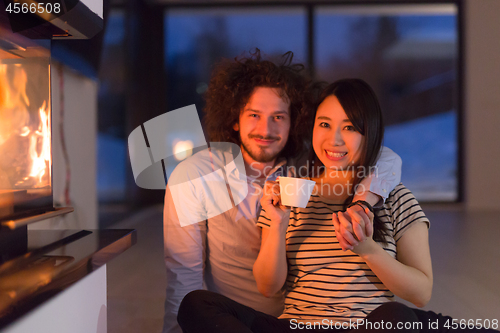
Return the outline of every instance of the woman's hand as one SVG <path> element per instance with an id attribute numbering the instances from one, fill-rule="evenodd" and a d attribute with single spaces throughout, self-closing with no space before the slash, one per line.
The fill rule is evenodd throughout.
<path id="1" fill-rule="evenodd" d="M 348 248 L 356 253 L 359 251 L 365 251 L 368 243 L 373 238 L 373 214 L 370 210 L 359 205 L 354 205 L 346 210 L 345 212 L 339 212 L 333 215 L 332 220 L 335 229 L 336 235 L 340 245 L 345 252 Z"/>
<path id="2" fill-rule="evenodd" d="M 268 181 L 264 187 L 264 194 L 261 200 L 261 204 L 271 221 L 269 228 L 262 228 L 262 234 L 261 247 L 257 258 L 253 267 L 253 273 L 257 285 L 257 289 L 266 297 L 270 297 L 276 294 L 283 286 L 286 280 L 288 269 L 286 257 L 286 234 L 290 212 L 290 208 L 281 204 L 280 188 L 278 182 Z"/>
<path id="3" fill-rule="evenodd" d="M 352 251 L 360 256 L 375 252 L 373 251 L 380 246 L 373 240 L 373 223 L 374 215 L 369 209 L 365 207 L 363 211 L 357 213 L 353 213 L 356 223 L 359 223 L 358 220 L 361 216 L 364 222 L 368 217 L 368 223 L 365 223 L 365 229 L 362 231 L 365 232 L 363 240 L 360 239 L 359 245 L 354 246 Z M 370 226 L 367 228 L 368 224 Z"/>
<path id="4" fill-rule="evenodd" d="M 267 181 L 264 186 L 264 194 L 260 201 L 262 207 L 266 212 L 269 217 L 273 223 L 283 223 L 287 225 L 289 220 L 290 211 L 290 207 L 284 206 L 281 202 L 280 187 L 278 181 Z"/>

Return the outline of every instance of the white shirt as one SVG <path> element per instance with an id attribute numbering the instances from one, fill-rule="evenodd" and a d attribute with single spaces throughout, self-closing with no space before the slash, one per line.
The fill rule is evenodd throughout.
<path id="1" fill-rule="evenodd" d="M 264 297 L 257 289 L 252 270 L 260 249 L 261 230 L 256 224 L 261 209 L 260 202 L 262 187 L 244 174 L 244 167 L 227 151 L 217 151 L 212 149 L 197 153 L 187 160 L 179 164 L 170 177 L 165 197 L 164 216 L 164 239 L 165 261 L 167 269 L 167 284 L 163 333 L 182 332 L 176 321 L 178 308 L 184 296 L 191 291 L 205 288 L 217 292 L 247 306 L 268 314 L 279 316 L 283 310 L 284 298 L 281 292 L 269 298 Z M 372 191 L 385 199 L 396 185 L 400 182 L 401 170 L 401 158 L 385 146 L 377 163 L 378 173 L 366 178 L 362 183 Z M 217 185 L 208 189 L 201 186 L 201 182 L 193 180 L 215 172 L 217 176 Z M 281 161 L 270 172 L 266 180 L 274 180 L 279 175 L 283 175 L 286 168 L 286 161 Z M 175 184 L 186 183 L 182 191 L 174 191 L 177 198 L 173 199 L 169 189 L 172 176 Z M 245 180 L 248 192 L 243 200 L 234 190 L 234 184 L 239 184 L 240 190 Z M 200 219 L 201 222 L 189 223 L 182 227 L 175 207 L 179 207 L 181 219 L 193 221 Z M 220 185 L 220 179 L 226 179 L 228 196 Z M 232 206 L 228 202 L 237 204 Z"/>

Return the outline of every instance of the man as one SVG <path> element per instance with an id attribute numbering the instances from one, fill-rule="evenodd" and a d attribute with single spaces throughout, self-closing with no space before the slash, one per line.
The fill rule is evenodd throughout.
<path id="1" fill-rule="evenodd" d="M 240 147 L 244 165 L 244 173 L 236 167 L 222 170 L 221 166 L 229 165 L 234 156 L 229 156 L 224 149 L 220 150 L 211 149 L 197 154 L 177 167 L 173 174 L 180 175 L 186 183 L 192 178 L 191 186 L 180 192 L 170 190 L 170 180 L 165 195 L 164 224 L 165 259 L 167 270 L 167 293 L 165 305 L 164 333 L 181 332 L 176 321 L 177 310 L 182 299 L 188 292 L 205 287 L 262 312 L 278 316 L 283 311 L 283 293 L 278 293 L 268 298 L 261 295 L 257 289 L 252 270 L 260 248 L 261 230 L 256 225 L 264 183 L 287 173 L 298 154 L 307 151 L 305 145 L 308 128 L 308 82 L 300 75 L 303 65 L 293 65 L 291 52 L 284 55 L 282 65 L 262 60 L 258 51 L 250 57 L 234 61 L 224 61 L 215 68 L 207 91 L 205 112 L 206 128 L 210 142 L 226 142 L 235 144 Z M 388 152 L 382 154 L 380 163 L 385 167 L 379 171 L 379 177 L 370 177 L 364 181 L 365 188 L 376 193 L 365 191 L 356 197 L 374 204 L 387 195 L 399 183 L 401 163 L 398 155 Z M 244 181 L 248 192 L 241 200 L 228 199 L 233 205 L 224 205 L 222 196 L 212 192 L 194 179 L 200 179 L 209 170 L 224 176 L 227 184 Z M 200 222 L 182 226 L 187 215 L 191 220 Z M 228 192 L 235 188 L 227 185 Z"/>

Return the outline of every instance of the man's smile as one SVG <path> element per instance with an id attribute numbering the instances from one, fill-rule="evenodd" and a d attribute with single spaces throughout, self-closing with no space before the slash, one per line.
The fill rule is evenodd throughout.
<path id="1" fill-rule="evenodd" d="M 260 146 L 267 146 L 271 145 L 276 142 L 280 140 L 280 138 L 278 137 L 265 137 L 258 135 L 249 135 L 249 138 L 254 140 L 256 144 L 257 144 Z"/>

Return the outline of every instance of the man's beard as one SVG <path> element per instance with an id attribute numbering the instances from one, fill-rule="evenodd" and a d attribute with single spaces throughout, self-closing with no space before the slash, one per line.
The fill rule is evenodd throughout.
<path id="1" fill-rule="evenodd" d="M 242 143 L 242 147 L 245 151 L 251 158 L 257 162 L 262 163 L 267 163 L 273 161 L 280 154 L 284 147 L 276 152 L 271 152 L 267 153 L 262 149 L 258 147 L 254 150 L 261 150 L 259 151 L 253 151 L 245 144 L 244 140 L 240 139 Z"/>

